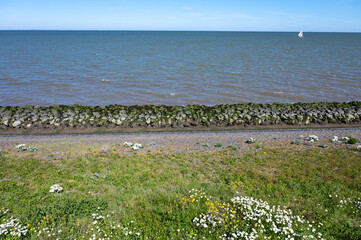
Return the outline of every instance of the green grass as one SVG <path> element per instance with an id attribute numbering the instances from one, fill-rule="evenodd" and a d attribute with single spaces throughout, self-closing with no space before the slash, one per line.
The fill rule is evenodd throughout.
<path id="1" fill-rule="evenodd" d="M 257 223 L 245 219 L 244 212 L 236 209 L 236 205 L 230 201 L 234 196 L 249 197 L 265 201 L 271 206 L 279 206 L 283 209 L 292 210 L 292 216 L 298 216 L 313 225 L 317 233 L 321 233 L 324 239 L 361 239 L 361 152 L 344 149 L 324 149 L 318 148 L 305 150 L 260 148 L 242 152 L 231 148 L 215 152 L 177 153 L 148 153 L 120 154 L 116 151 L 101 153 L 91 151 L 75 157 L 69 155 L 45 161 L 33 152 L 27 155 L 4 153 L 0 154 L 0 207 L 10 211 L 0 210 L 0 225 L 15 216 L 21 224 L 28 229 L 25 238 L 54 239 L 80 238 L 84 236 L 88 239 L 94 234 L 99 237 L 110 236 L 114 239 L 199 239 L 203 237 L 210 239 L 217 239 L 225 233 L 228 237 L 237 230 L 251 233 L 251 228 L 260 229 L 252 225 Z M 197 225 L 196 217 L 212 215 L 222 219 L 217 227 Z M 315 234 L 302 225 L 293 227 L 301 235 Z M 60 193 L 48 193 L 53 184 L 59 184 L 64 190 Z M 281 236 L 266 230 L 260 237 L 269 236 L 273 238 Z M 1 234 L 0 239 L 12 238 L 7 235 Z"/>
<path id="2" fill-rule="evenodd" d="M 239 149 L 235 146 L 233 145 L 229 145 L 226 147 L 234 151 L 237 151 Z"/>

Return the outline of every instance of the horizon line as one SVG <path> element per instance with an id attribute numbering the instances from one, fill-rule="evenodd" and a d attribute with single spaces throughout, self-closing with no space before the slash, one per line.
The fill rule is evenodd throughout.
<path id="1" fill-rule="evenodd" d="M 290 32 L 288 33 L 299 32 L 300 30 L 280 30 L 130 30 L 100 29 L 0 29 L 0 31 L 85 31 L 89 31 L 110 32 L 276 32 L 285 33 Z M 361 33 L 361 31 L 308 31 L 302 30 L 303 32 L 314 33 Z"/>

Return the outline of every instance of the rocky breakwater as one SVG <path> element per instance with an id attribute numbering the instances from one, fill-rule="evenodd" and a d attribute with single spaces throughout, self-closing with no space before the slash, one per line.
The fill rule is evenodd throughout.
<path id="1" fill-rule="evenodd" d="M 0 129 L 6 130 L 13 129 L 57 129 L 80 128 L 154 128 L 175 127 L 179 128 L 196 127 L 213 127 L 242 126 L 244 127 L 262 125 L 279 125 L 283 124 L 299 126 L 299 125 L 322 124 L 361 124 L 361 102 L 358 101 L 343 103 L 338 102 L 308 103 L 296 103 L 292 104 L 284 103 L 262 104 L 242 104 L 207 106 L 199 105 L 177 106 L 156 106 L 150 105 L 134 106 L 109 105 L 105 107 L 73 105 L 69 106 L 59 105 L 45 107 L 29 106 L 15 107 L 17 106 L 0 107 Z"/>

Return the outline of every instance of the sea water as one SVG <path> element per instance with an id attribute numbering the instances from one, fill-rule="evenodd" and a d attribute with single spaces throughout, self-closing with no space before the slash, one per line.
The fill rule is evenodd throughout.
<path id="1" fill-rule="evenodd" d="M 101 105 L 115 104 L 130 105 L 156 104 L 175 105 L 200 104 L 210 105 L 252 102 L 256 103 L 289 102 L 344 101 L 361 100 L 361 33 L 312 33 L 304 32 L 304 38 L 297 38 L 297 32 L 201 32 L 141 31 L 0 31 L 0 105 L 43 105 L 66 104 Z"/>

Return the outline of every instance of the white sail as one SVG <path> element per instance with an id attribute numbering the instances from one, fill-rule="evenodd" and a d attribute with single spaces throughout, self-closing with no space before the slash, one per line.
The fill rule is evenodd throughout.
<path id="1" fill-rule="evenodd" d="M 303 31 L 301 30 L 298 35 L 299 38 L 302 38 L 303 36 Z"/>

